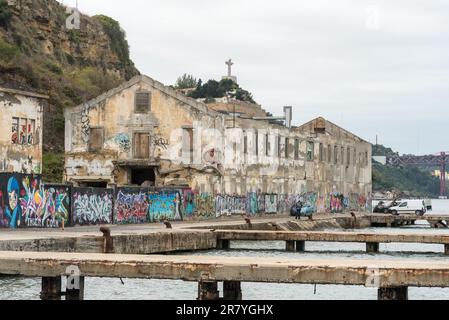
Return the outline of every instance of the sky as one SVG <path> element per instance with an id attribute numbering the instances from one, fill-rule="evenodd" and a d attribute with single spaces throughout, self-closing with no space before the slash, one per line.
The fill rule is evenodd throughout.
<path id="1" fill-rule="evenodd" d="M 253 93 L 255 100 L 274 115 L 282 115 L 283 106 L 293 106 L 293 125 L 300 125 L 320 115 L 372 143 L 379 142 L 402 154 L 431 154 L 449 150 L 447 123 L 449 116 L 449 0 L 313 0 L 224 0 L 77 0 L 80 11 L 89 15 L 104 14 L 118 20 L 126 32 L 132 58 L 140 72 L 168 85 L 174 84 L 180 75 L 187 73 L 203 80 L 219 79 L 227 73 L 226 59 L 232 58 L 235 63 L 233 70 L 241 87 Z M 64 4 L 75 6 L 76 0 L 64 0 Z"/>

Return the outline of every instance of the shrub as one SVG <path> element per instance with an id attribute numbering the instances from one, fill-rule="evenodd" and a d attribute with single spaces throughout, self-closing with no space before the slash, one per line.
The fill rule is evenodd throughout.
<path id="1" fill-rule="evenodd" d="M 8 64 L 19 54 L 19 50 L 17 47 L 6 42 L 1 38 L 0 39 L 0 62 L 2 62 Z"/>
<path id="2" fill-rule="evenodd" d="M 11 18 L 11 12 L 8 6 L 7 0 L 0 0 L 0 26 L 3 26 L 4 28 L 8 28 L 10 24 Z"/>

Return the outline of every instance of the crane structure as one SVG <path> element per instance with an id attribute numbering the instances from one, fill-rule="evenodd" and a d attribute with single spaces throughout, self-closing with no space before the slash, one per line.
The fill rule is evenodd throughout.
<path id="1" fill-rule="evenodd" d="M 386 157 L 386 163 L 390 165 L 396 166 L 405 165 L 415 165 L 436 166 L 440 166 L 440 198 L 447 198 L 446 185 L 446 168 L 449 164 L 449 151 L 445 151 L 436 154 L 419 156 L 411 155 L 401 155 L 403 156 L 395 155 L 390 155 Z"/>

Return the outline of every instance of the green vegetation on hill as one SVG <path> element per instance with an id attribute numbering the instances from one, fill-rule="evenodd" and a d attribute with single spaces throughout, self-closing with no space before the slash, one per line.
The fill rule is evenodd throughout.
<path id="1" fill-rule="evenodd" d="M 439 197 L 439 179 L 431 175 L 430 171 L 426 171 L 416 166 L 397 166 L 383 165 L 373 161 L 373 190 L 382 192 L 391 191 L 395 191 L 399 193 L 403 193 L 410 196 L 423 197 Z M 381 145 L 373 146 L 373 155 L 380 156 L 392 155 L 396 154 L 391 148 L 387 148 Z"/>
<path id="2" fill-rule="evenodd" d="M 70 30 L 66 29 L 66 8 L 54 0 L 37 0 L 24 2 L 18 7 L 8 5 L 6 0 L 0 0 L 0 86 L 44 93 L 51 96 L 45 108 L 43 134 L 44 154 L 42 167 L 45 181 L 62 182 L 64 143 L 64 123 L 63 112 L 64 108 L 77 105 L 97 96 L 139 73 L 130 59 L 129 48 L 124 32 L 117 21 L 102 15 L 94 17 L 81 16 L 81 30 Z"/>
<path id="3" fill-rule="evenodd" d="M 197 82 L 196 78 L 191 75 L 184 74 L 183 76 L 178 79 L 174 87 L 177 89 L 188 89 L 195 88 L 195 90 L 191 91 L 188 96 L 195 99 L 206 99 L 206 102 L 214 102 L 216 98 L 222 98 L 228 95 L 230 97 L 234 99 L 246 102 L 255 103 L 253 96 L 249 91 L 243 89 L 231 79 L 222 79 L 221 81 L 211 80 L 203 84 L 200 78 Z"/>

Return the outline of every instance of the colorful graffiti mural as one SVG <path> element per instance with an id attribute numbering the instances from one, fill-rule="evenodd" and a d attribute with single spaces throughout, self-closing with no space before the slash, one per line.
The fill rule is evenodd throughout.
<path id="1" fill-rule="evenodd" d="M 111 224 L 113 220 L 112 218 L 113 214 L 113 192 L 111 189 L 97 188 L 73 188 L 73 204 L 72 221 L 73 225 L 88 225 Z"/>
<path id="2" fill-rule="evenodd" d="M 248 193 L 247 198 L 247 213 L 251 215 L 255 215 L 258 214 L 258 200 L 257 193 L 253 192 L 252 193 Z"/>
<path id="3" fill-rule="evenodd" d="M 265 197 L 265 213 L 270 214 L 276 214 L 278 211 L 277 206 L 277 202 L 278 196 L 275 194 L 266 194 Z"/>
<path id="4" fill-rule="evenodd" d="M 4 173 L 0 175 L 0 227 L 15 229 L 21 227 L 50 228 L 58 228 L 63 225 L 68 225 L 69 221 L 71 202 L 71 197 L 70 186 L 60 185 L 42 185 L 40 175 L 12 174 Z"/>
<path id="5" fill-rule="evenodd" d="M 149 201 L 149 206 L 148 213 L 147 222 L 151 222 L 167 220 L 182 220 L 182 198 L 180 192 L 159 192 L 155 193 L 151 193 L 148 195 Z"/>
<path id="6" fill-rule="evenodd" d="M 237 196 L 217 195 L 215 199 L 215 208 L 216 216 L 218 217 L 223 215 L 227 215 L 238 214 L 246 213 L 247 201 L 246 197 Z"/>
<path id="7" fill-rule="evenodd" d="M 149 203 L 147 195 L 147 191 L 143 191 L 140 189 L 130 189 L 119 189 L 117 193 L 115 204 L 115 223 L 120 224 L 134 224 L 145 223 L 147 219 L 147 215 L 149 206 Z"/>
<path id="8" fill-rule="evenodd" d="M 200 218 L 208 218 L 215 217 L 216 212 L 215 205 L 215 200 L 213 195 L 206 193 L 202 193 L 197 195 L 196 195 L 195 199 L 196 207 L 196 216 Z"/>

